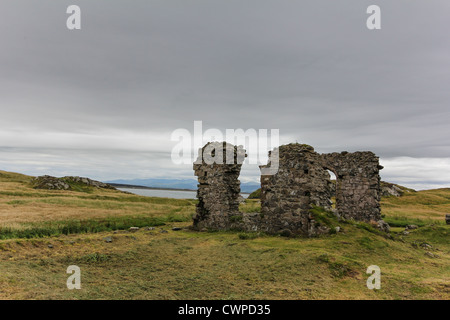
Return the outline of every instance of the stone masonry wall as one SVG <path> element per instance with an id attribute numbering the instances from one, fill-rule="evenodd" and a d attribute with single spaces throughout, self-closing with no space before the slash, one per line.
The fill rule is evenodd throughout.
<path id="1" fill-rule="evenodd" d="M 316 222 L 310 214 L 311 204 L 330 210 L 332 204 L 330 200 L 331 184 L 328 172 L 322 167 L 320 155 L 315 152 L 311 146 L 298 144 L 281 145 L 278 150 L 278 172 L 274 175 L 261 175 L 261 212 L 262 218 L 260 230 L 270 233 L 316 234 L 324 232 L 329 230 L 315 230 Z M 273 165 L 272 152 L 269 157 L 270 165 Z"/>
<path id="2" fill-rule="evenodd" d="M 288 235 L 295 234 L 311 236 L 329 232 L 330 230 L 316 221 L 310 210 L 316 206 L 332 211 L 341 218 L 362 221 L 376 221 L 382 230 L 388 231 L 388 225 L 381 220 L 379 200 L 381 195 L 379 171 L 381 167 L 377 157 L 371 152 L 317 154 L 311 146 L 299 144 L 283 145 L 269 153 L 269 164 L 261 167 L 261 172 L 266 173 L 261 175 L 261 213 L 239 213 L 240 183 L 238 179 L 245 153 L 242 147 L 238 147 L 222 142 L 215 142 L 206 144 L 200 151 L 198 160 L 194 163 L 194 170 L 199 182 L 197 194 L 199 201 L 194 219 L 194 228 L 222 230 L 233 229 L 247 231 L 262 231 L 273 234 L 278 233 Z M 336 209 L 332 210 L 331 195 L 332 187 L 328 170 L 336 173 Z M 221 159 L 222 163 L 214 163 L 207 157 L 201 157 L 202 154 L 213 155 L 216 159 Z M 268 168 L 278 167 L 275 174 L 268 174 Z M 225 158 L 228 153 L 228 162 Z"/>
<path id="3" fill-rule="evenodd" d="M 205 228 L 214 229 L 229 229 L 233 220 L 241 220 L 238 218 L 231 218 L 239 215 L 239 205 L 240 187 L 239 176 L 243 160 L 245 157 L 245 152 L 242 147 L 237 147 L 227 143 L 221 142 L 209 143 L 199 150 L 199 157 L 193 166 L 195 174 L 198 178 L 198 183 L 197 197 L 199 200 L 194 218 L 194 228 L 199 229 Z"/>
<path id="4" fill-rule="evenodd" d="M 335 173 L 336 177 L 336 208 L 338 213 L 342 218 L 368 222 L 381 220 L 381 213 L 380 204 L 381 192 L 379 170 L 383 168 L 379 163 L 379 159 L 373 152 L 357 152 L 353 153 L 343 152 L 341 153 L 321 154 L 323 167 Z"/>

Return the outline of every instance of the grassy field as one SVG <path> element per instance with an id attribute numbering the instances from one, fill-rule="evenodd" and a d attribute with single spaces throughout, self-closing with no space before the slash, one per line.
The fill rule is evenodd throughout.
<path id="1" fill-rule="evenodd" d="M 0 171 L 0 298 L 5 299 L 450 299 L 450 227 L 444 224 L 445 213 L 450 213 L 450 189 L 442 189 L 411 193 L 399 198 L 383 198 L 382 205 L 383 218 L 392 225 L 392 239 L 365 224 L 337 222 L 342 229 L 339 233 L 318 238 L 291 238 L 234 232 L 196 232 L 188 229 L 195 209 L 195 201 L 144 197 L 108 190 L 81 188 L 76 191 L 57 191 L 35 190 L 28 185 L 31 177 Z M 369 290 L 366 286 L 366 268 L 371 265 L 378 265 L 382 271 L 381 290 Z M 67 290 L 66 283 L 68 276 L 66 270 L 70 264 L 81 267 L 81 290 Z M 258 200 L 252 200 L 241 206 L 244 212 L 258 211 Z M 421 227 L 403 236 L 404 226 L 412 223 Z M 138 232 L 130 232 L 128 227 L 141 227 Z M 173 231 L 172 227 L 182 227 L 181 231 Z"/>

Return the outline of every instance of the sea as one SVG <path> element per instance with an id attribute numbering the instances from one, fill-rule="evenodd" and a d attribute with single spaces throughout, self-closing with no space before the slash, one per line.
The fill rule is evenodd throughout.
<path id="1" fill-rule="evenodd" d="M 119 190 L 124 191 L 143 196 L 154 197 L 170 198 L 181 199 L 196 199 L 196 191 L 175 190 L 159 189 L 150 189 L 130 188 L 118 188 Z M 245 198 L 246 198 L 250 195 L 249 194 L 244 193 L 240 194 Z"/>

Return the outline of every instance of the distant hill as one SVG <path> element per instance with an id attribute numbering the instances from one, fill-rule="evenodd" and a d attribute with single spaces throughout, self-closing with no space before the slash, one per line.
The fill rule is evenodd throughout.
<path id="1" fill-rule="evenodd" d="M 142 186 L 154 188 L 169 189 L 180 189 L 197 190 L 197 186 L 198 182 L 196 179 L 166 179 L 150 178 L 148 179 L 122 179 L 107 181 L 106 183 L 118 184 L 125 185 Z M 259 183 L 246 182 L 242 183 L 241 181 L 241 191 L 245 193 L 250 193 L 261 187 L 260 186 Z"/>
<path id="2" fill-rule="evenodd" d="M 27 183 L 31 181 L 34 177 L 18 173 L 3 171 L 4 170 L 0 170 L 0 182 L 16 182 Z"/>
<path id="3" fill-rule="evenodd" d="M 154 188 L 161 188 L 166 189 L 164 188 L 175 189 L 184 189 L 197 190 L 197 181 L 194 179 L 165 179 L 152 178 L 148 179 L 125 179 L 111 180 L 106 183 L 112 183 L 117 184 L 138 186 L 142 186 Z"/>

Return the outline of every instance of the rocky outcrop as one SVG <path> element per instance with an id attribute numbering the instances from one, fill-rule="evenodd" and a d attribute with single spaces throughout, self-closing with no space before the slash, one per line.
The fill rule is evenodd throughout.
<path id="1" fill-rule="evenodd" d="M 32 183 L 33 188 L 37 189 L 54 190 L 73 190 L 74 185 L 79 185 L 96 188 L 117 190 L 112 186 L 105 183 L 87 178 L 74 176 L 69 176 L 61 178 L 45 175 L 33 179 L 31 183 Z"/>
<path id="2" fill-rule="evenodd" d="M 61 178 L 66 181 L 75 183 L 82 184 L 96 188 L 108 189 L 112 189 L 115 190 L 116 188 L 108 184 L 98 181 L 89 179 L 89 178 L 74 176 L 68 176 L 68 177 Z"/>
<path id="3" fill-rule="evenodd" d="M 56 190 L 68 190 L 71 188 L 69 184 L 62 179 L 61 178 L 57 178 L 52 176 L 44 175 L 45 176 L 40 176 L 32 180 L 32 182 L 33 188 L 37 189 Z"/>
<path id="4" fill-rule="evenodd" d="M 381 195 L 384 197 L 392 196 L 396 197 L 400 197 L 404 195 L 406 193 L 415 192 L 415 190 L 411 189 L 395 184 L 382 181 L 381 180 L 380 186 L 381 184 Z"/>

